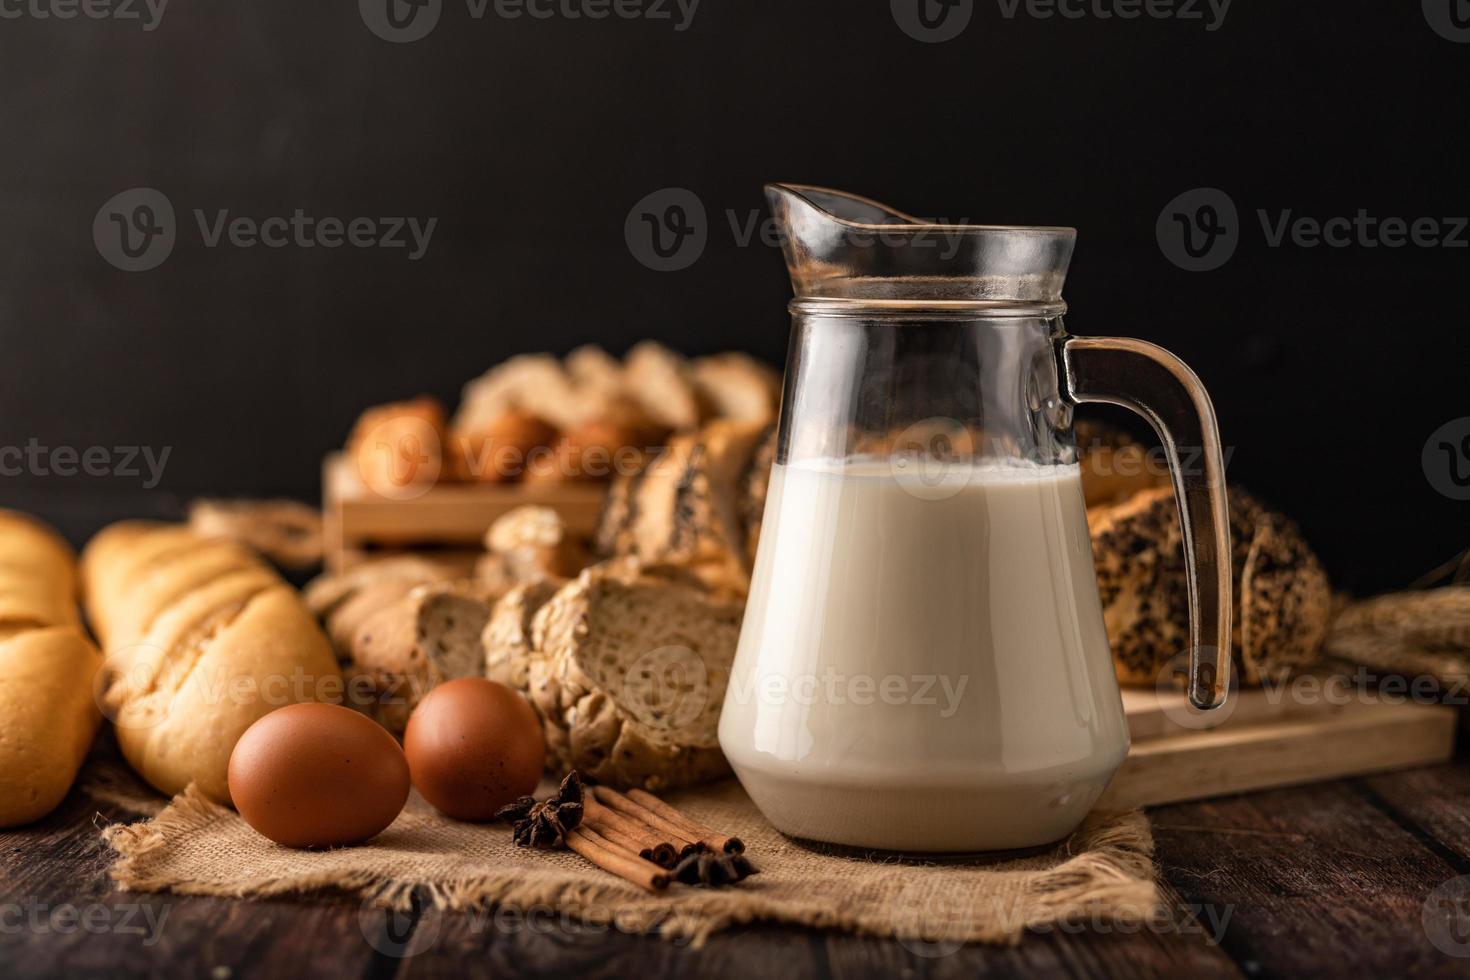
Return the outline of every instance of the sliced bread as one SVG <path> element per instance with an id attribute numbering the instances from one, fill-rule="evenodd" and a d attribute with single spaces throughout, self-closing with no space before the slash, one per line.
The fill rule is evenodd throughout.
<path id="1" fill-rule="evenodd" d="M 563 767 L 575 767 L 608 784 L 660 790 L 696 784 L 729 774 L 717 740 L 717 725 L 743 613 L 740 602 L 718 600 L 698 588 L 641 572 L 635 564 L 616 562 L 590 567 L 543 605 L 533 618 L 527 677 L 528 694 L 543 719 L 550 756 Z"/>

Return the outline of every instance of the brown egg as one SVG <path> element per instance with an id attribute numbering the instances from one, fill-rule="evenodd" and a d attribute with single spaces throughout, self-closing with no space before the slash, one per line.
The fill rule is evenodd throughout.
<path id="1" fill-rule="evenodd" d="M 228 784 L 232 800 L 245 822 L 267 838 L 289 847 L 320 848 L 365 842 L 387 828 L 402 810 L 411 784 L 406 756 L 392 735 L 368 717 L 336 704 L 306 703 L 281 707 L 258 720 L 239 738 L 228 764 Z"/>
<path id="2" fill-rule="evenodd" d="M 545 765 L 545 749 L 540 722 L 528 701 L 509 687 L 481 678 L 465 678 L 440 685 L 422 700 L 410 717 L 403 741 L 414 786 L 426 800 L 450 818 L 477 822 L 491 819 L 497 809 L 534 790 Z"/>

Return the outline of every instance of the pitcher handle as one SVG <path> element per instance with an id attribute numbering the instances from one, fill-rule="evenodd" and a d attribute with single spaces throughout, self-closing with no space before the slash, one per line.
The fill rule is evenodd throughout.
<path id="1" fill-rule="evenodd" d="M 1124 406 L 1149 420 L 1166 450 L 1181 525 L 1189 596 L 1190 642 L 1189 700 L 1199 709 L 1217 708 L 1225 699 L 1230 671 L 1232 590 L 1226 489 L 1218 429 L 1212 403 L 1197 376 L 1183 361 L 1161 347 L 1137 339 L 1068 337 L 1061 340 L 1059 350 L 1066 394 L 1074 402 L 1102 402 Z M 1182 465 L 1179 447 L 1200 448 L 1200 467 L 1190 472 Z"/>

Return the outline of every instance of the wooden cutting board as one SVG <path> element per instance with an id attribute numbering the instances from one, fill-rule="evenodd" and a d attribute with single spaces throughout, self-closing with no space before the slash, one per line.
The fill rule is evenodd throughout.
<path id="1" fill-rule="evenodd" d="M 1279 689 L 1234 692 L 1224 708 L 1206 714 L 1190 708 L 1183 694 L 1127 689 L 1122 693 L 1132 740 L 1130 753 L 1098 805 L 1124 807 L 1176 802 L 1437 763 L 1451 758 L 1458 716 L 1456 708 L 1399 701 L 1380 696 L 1370 703 L 1350 689 L 1339 698 L 1299 698 Z"/>

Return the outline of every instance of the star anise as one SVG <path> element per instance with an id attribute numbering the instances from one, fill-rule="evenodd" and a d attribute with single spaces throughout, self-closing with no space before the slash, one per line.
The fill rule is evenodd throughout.
<path id="1" fill-rule="evenodd" d="M 685 855 L 671 871 L 671 876 L 678 882 L 693 885 L 716 885 L 733 884 L 759 871 L 743 853 L 718 853 L 702 847 Z"/>
<path id="2" fill-rule="evenodd" d="M 580 775 L 573 770 L 563 780 L 556 794 L 544 801 L 538 802 L 531 796 L 524 796 L 498 810 L 495 815 L 497 819 L 513 821 L 513 840 L 518 846 L 551 849 L 566 847 L 566 834 L 580 823 L 583 815 L 583 788 Z"/>

